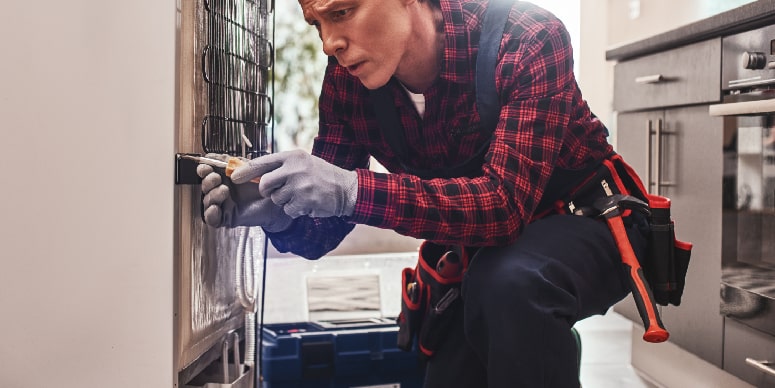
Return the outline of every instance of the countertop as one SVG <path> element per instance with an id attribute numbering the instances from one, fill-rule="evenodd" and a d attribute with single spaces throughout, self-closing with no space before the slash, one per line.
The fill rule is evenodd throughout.
<path id="1" fill-rule="evenodd" d="M 775 23 L 775 0 L 759 0 L 719 14 L 645 39 L 615 47 L 606 51 L 606 60 L 625 60 L 708 39 L 728 35 L 753 29 Z"/>

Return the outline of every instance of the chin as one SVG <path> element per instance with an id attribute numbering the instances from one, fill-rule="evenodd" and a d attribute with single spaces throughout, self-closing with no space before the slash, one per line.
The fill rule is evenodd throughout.
<path id="1" fill-rule="evenodd" d="M 391 78 L 390 76 L 386 77 L 372 75 L 371 77 L 360 78 L 361 83 L 368 89 L 373 90 L 377 89 L 387 84 Z"/>

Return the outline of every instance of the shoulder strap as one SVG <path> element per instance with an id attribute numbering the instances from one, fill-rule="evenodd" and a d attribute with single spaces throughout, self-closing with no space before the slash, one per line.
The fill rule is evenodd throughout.
<path id="1" fill-rule="evenodd" d="M 510 10 L 514 4 L 514 0 L 490 0 L 485 12 L 476 63 L 476 95 L 477 107 L 480 117 L 480 128 L 493 132 L 497 124 L 501 107 L 496 88 L 495 77 L 495 71 L 500 45 Z"/>
<path id="2" fill-rule="evenodd" d="M 383 134 L 388 144 L 402 164 L 407 160 L 408 153 L 404 135 L 403 127 L 400 121 L 400 117 L 394 103 L 393 96 L 390 89 L 392 80 L 385 85 L 377 89 L 368 91 L 369 93 L 375 113 Z"/>
<path id="3" fill-rule="evenodd" d="M 490 0 L 484 15 L 476 63 L 476 71 L 475 80 L 477 109 L 480 116 L 480 130 L 490 133 L 494 132 L 499 118 L 500 106 L 495 80 L 495 70 L 502 37 L 510 10 L 516 0 Z M 449 168 L 444 171 L 426 172 L 408 168 L 405 164 L 408 153 L 400 117 L 394 104 L 393 95 L 391 91 L 392 79 L 388 84 L 369 93 L 376 116 L 388 144 L 395 153 L 405 169 L 421 177 L 450 177 L 467 175 L 472 169 L 472 164 L 480 163 L 477 169 L 481 167 L 481 159 L 488 148 L 488 144 L 484 144 L 471 159 L 457 166 Z"/>

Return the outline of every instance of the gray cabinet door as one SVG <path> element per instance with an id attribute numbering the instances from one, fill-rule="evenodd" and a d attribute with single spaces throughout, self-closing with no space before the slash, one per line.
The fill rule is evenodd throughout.
<path id="1" fill-rule="evenodd" d="M 620 114 L 618 121 L 618 152 L 635 168 L 651 192 L 669 197 L 672 202 L 672 215 L 676 222 L 676 235 L 678 239 L 694 243 L 694 247 L 681 307 L 669 306 L 661 308 L 663 321 L 673 343 L 720 367 L 722 358 L 723 318 L 719 313 L 719 294 L 721 274 L 721 205 L 723 120 L 709 116 L 707 106 L 692 107 Z M 633 303 L 627 300 L 617 306 L 614 310 L 641 324 Z M 662 135 L 650 134 L 649 127 L 656 133 L 658 127 Z"/>
<path id="2" fill-rule="evenodd" d="M 722 223 L 723 119 L 709 116 L 707 106 L 665 110 L 666 133 L 663 148 L 666 154 L 663 178 L 674 185 L 663 186 L 661 194 L 670 198 L 672 202 L 672 214 L 676 224 L 676 238 L 690 242 L 694 245 L 681 307 L 670 306 L 663 308 L 663 321 L 669 331 L 674 342 L 717 366 L 722 366 L 723 316 L 719 313 L 720 298 Z"/>

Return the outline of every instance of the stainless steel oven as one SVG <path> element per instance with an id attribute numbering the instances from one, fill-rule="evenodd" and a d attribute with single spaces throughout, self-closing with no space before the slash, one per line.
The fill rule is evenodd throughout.
<path id="1" fill-rule="evenodd" d="M 726 37 L 722 45 L 722 81 L 723 103 L 710 106 L 710 115 L 724 116 L 724 158 L 722 255 L 721 312 L 730 318 L 775 336 L 775 25 Z"/>

